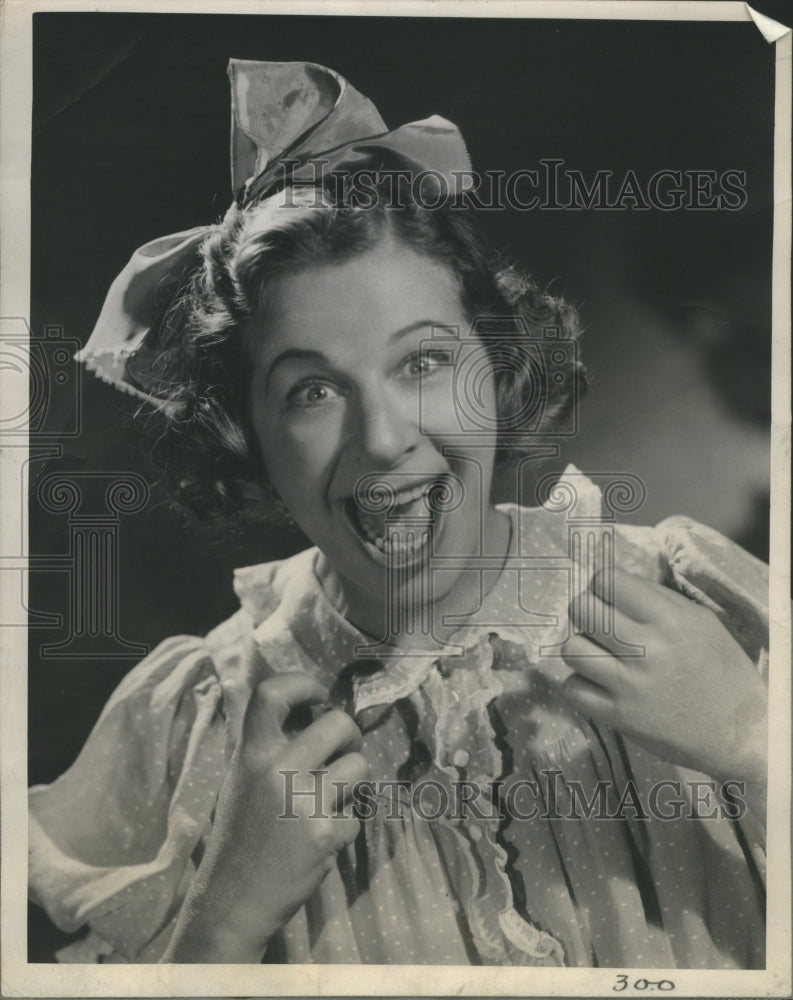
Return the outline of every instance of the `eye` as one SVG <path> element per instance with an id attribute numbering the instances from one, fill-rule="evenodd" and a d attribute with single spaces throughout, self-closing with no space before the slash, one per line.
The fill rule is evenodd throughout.
<path id="1" fill-rule="evenodd" d="M 404 360 L 403 366 L 411 376 L 426 377 L 444 369 L 448 369 L 452 362 L 451 352 L 446 350 L 430 350 L 416 352 Z"/>
<path id="2" fill-rule="evenodd" d="M 291 388 L 287 395 L 287 402 L 289 406 L 308 408 L 320 406 L 329 401 L 340 397 L 341 393 L 333 384 L 319 380 L 304 380 Z"/>

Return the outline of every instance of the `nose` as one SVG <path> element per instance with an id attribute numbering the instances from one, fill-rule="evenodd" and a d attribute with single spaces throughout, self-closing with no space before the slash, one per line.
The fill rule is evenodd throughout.
<path id="1" fill-rule="evenodd" d="M 361 394 L 357 416 L 359 423 L 355 437 L 355 444 L 358 458 L 378 468 L 387 468 L 397 465 L 402 457 L 414 451 L 420 440 L 417 416 L 409 400 L 395 397 L 382 388 Z"/>

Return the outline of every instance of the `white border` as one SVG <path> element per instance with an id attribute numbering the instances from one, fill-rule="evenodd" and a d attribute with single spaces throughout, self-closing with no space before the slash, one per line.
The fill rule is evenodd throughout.
<path id="1" fill-rule="evenodd" d="M 303 966 L 29 965 L 26 960 L 26 833 L 27 659 L 25 630 L 6 629 L 0 647 L 0 730 L 4 751 L 0 757 L 2 860 L 0 923 L 2 927 L 2 996 L 260 996 L 325 995 L 596 996 L 611 995 L 619 970 L 412 966 Z M 769 778 L 774 793 L 769 804 L 768 845 L 768 969 L 763 971 L 652 970 L 652 978 L 673 978 L 676 996 L 790 996 L 793 991 L 791 976 L 790 785 L 791 767 L 790 684 L 790 425 L 791 55 L 793 38 L 789 30 L 776 41 L 776 78 L 773 279 L 773 359 L 771 480 L 771 594 L 770 687 L 772 749 Z M 589 0 L 434 0 L 406 0 L 381 6 L 362 0 L 269 0 L 216 0 L 211 4 L 189 0 L 85 3 L 78 0 L 7 0 L 0 10 L 0 122 L 2 199 L 0 203 L 0 317 L 29 315 L 30 212 L 29 195 L 30 162 L 32 14 L 41 11 L 179 12 L 382 16 L 563 18 L 704 21 L 749 21 L 753 14 L 740 2 L 593 2 Z M 0 495 L 0 529 L 7 530 L 17 516 L 18 480 L 27 454 L 23 446 L 4 451 Z M 0 621 L 4 607 L 19 595 L 0 588 Z M 626 989 L 623 996 L 649 995 Z"/>

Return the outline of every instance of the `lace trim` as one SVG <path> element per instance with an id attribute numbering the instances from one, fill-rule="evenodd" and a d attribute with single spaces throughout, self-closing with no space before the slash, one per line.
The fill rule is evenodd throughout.
<path id="1" fill-rule="evenodd" d="M 181 405 L 168 400 L 156 397 L 136 387 L 126 380 L 126 360 L 136 352 L 120 347 L 116 352 L 88 353 L 86 348 L 74 355 L 74 359 L 82 364 L 98 378 L 105 383 L 170 415 L 179 412 Z"/>
<path id="2" fill-rule="evenodd" d="M 354 695 L 354 709 L 356 713 L 376 705 L 393 703 L 412 694 L 428 677 L 434 669 L 437 658 L 433 656 L 425 657 L 406 657 L 387 666 L 384 671 L 373 676 L 356 680 Z"/>
<path id="3" fill-rule="evenodd" d="M 512 906 L 500 912 L 498 918 L 501 929 L 512 945 L 536 958 L 543 959 L 554 956 L 561 966 L 565 966 L 564 953 L 560 944 L 552 935 L 540 930 L 522 918 Z"/>
<path id="4" fill-rule="evenodd" d="M 561 966 L 565 964 L 561 945 L 550 935 L 525 922 L 515 910 L 511 883 L 506 872 L 507 856 L 505 850 L 493 840 L 498 820 L 482 821 L 489 831 L 476 843 L 460 830 L 454 830 L 464 840 L 466 849 L 462 852 L 468 864 L 470 876 L 475 889 L 466 907 L 466 913 L 476 947 L 483 957 L 493 962 L 507 962 L 509 957 L 504 942 L 504 937 L 515 947 L 538 960 L 554 955 Z M 428 677 L 425 689 L 436 717 L 435 730 L 435 764 L 451 781 L 458 778 L 457 768 L 447 763 L 453 712 L 463 710 L 466 716 L 474 713 L 476 750 L 468 765 L 467 774 L 478 783 L 499 778 L 503 767 L 502 756 L 498 748 L 487 707 L 504 689 L 493 669 L 494 652 L 488 636 L 483 634 L 470 654 L 476 659 L 476 689 L 462 694 L 467 695 L 463 706 L 460 692 L 452 684 L 463 675 L 456 671 L 445 679 L 438 671 Z M 502 908 L 492 906 L 494 893 Z"/>

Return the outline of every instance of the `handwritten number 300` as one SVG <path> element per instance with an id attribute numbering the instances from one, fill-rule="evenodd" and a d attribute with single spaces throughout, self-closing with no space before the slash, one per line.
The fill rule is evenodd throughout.
<path id="1" fill-rule="evenodd" d="M 619 992 L 624 991 L 630 985 L 634 989 L 638 991 L 650 990 L 667 991 L 671 991 L 675 989 L 675 985 L 672 981 L 664 979 L 656 981 L 651 981 L 645 978 L 641 978 L 637 979 L 631 984 L 627 975 L 623 974 L 617 974 L 617 984 L 612 987 L 612 991 Z"/>

